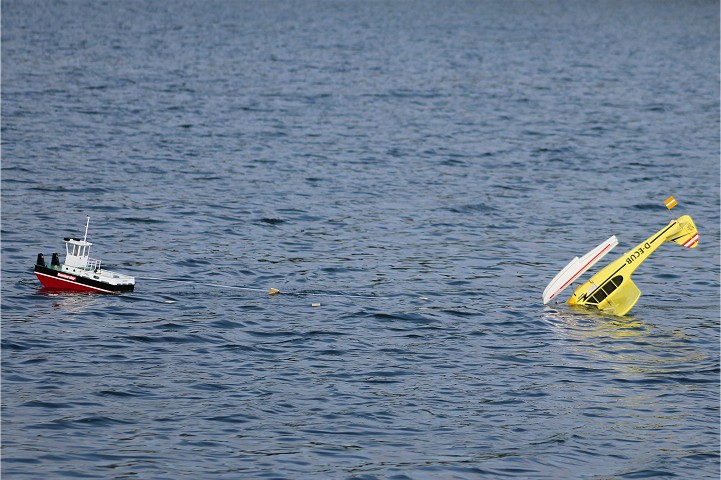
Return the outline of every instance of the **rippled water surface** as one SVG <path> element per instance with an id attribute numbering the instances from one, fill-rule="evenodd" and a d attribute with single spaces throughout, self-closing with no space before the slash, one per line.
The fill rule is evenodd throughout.
<path id="1" fill-rule="evenodd" d="M 664 478 L 719 478 L 719 7 L 714 1 L 571 2 L 413 1 L 124 2 L 7 0 L 2 8 L 2 478 Z M 692 214 L 701 234 L 697 250 L 664 244 L 633 276 L 643 295 L 628 317 L 612 317 L 562 305 L 541 305 L 544 286 L 573 256 L 583 254 L 613 233 L 621 239 L 614 257 L 651 235 L 676 215 Z M 62 237 L 81 234 L 88 214 L 94 259 L 138 278 L 135 293 L 105 296 L 43 292 L 31 270 L 37 254 L 62 250 Z M 662 204 L 669 194 L 681 202 L 670 214 Z"/>

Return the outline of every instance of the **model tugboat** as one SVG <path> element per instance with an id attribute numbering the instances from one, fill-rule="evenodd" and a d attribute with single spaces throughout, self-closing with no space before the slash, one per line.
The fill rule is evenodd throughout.
<path id="1" fill-rule="evenodd" d="M 66 254 L 64 264 L 60 263 L 57 252 L 52 254 L 51 264 L 47 266 L 43 253 L 38 254 L 34 271 L 42 285 L 49 289 L 82 292 L 96 292 L 109 293 L 133 291 L 135 282 L 134 277 L 107 270 L 101 267 L 101 261 L 89 258 L 90 246 L 93 244 L 87 241 L 87 236 L 90 218 L 88 217 L 84 236 L 82 240 L 71 238 L 65 238 L 66 248 Z"/>

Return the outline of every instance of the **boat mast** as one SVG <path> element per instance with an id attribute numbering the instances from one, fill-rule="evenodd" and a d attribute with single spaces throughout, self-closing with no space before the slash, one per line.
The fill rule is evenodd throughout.
<path id="1" fill-rule="evenodd" d="M 86 226 L 85 233 L 84 237 L 83 242 L 86 242 L 87 238 L 88 229 L 89 225 L 89 221 L 90 219 L 88 215 L 87 217 L 87 221 Z"/>

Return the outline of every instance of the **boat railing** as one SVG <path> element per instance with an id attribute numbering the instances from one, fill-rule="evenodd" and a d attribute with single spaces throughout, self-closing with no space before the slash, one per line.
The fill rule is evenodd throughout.
<path id="1" fill-rule="evenodd" d="M 100 260 L 88 258 L 86 267 L 84 268 L 87 270 L 96 270 L 100 269 L 101 262 Z"/>

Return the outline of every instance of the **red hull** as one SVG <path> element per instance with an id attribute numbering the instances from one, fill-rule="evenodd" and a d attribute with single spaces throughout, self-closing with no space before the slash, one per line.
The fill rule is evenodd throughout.
<path id="1" fill-rule="evenodd" d="M 45 288 L 57 290 L 80 292 L 91 292 L 114 293 L 109 290 L 100 289 L 56 277 L 46 275 L 36 272 L 36 275 L 41 283 Z"/>

